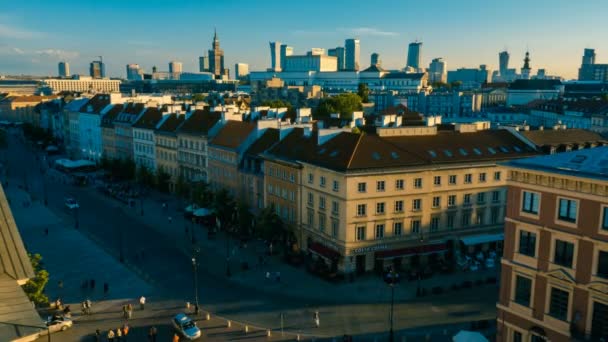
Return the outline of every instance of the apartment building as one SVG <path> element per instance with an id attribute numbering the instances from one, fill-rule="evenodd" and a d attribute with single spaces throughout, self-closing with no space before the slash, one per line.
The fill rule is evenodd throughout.
<path id="1" fill-rule="evenodd" d="M 266 153 L 266 204 L 272 204 L 282 216 L 285 210 L 288 218 L 292 206 L 299 213 L 298 236 L 300 247 L 321 258 L 334 270 L 346 273 L 385 269 L 389 265 L 406 269 L 430 262 L 457 256 L 459 251 L 470 252 L 481 249 L 501 249 L 505 196 L 505 180 L 502 166 L 496 165 L 498 161 L 538 154 L 535 150 L 506 130 L 476 131 L 470 127 L 458 126 L 462 131 L 449 130 L 444 131 L 434 127 L 417 127 L 379 128 L 376 135 L 368 134 L 362 135 L 336 130 L 294 130 Z"/>
<path id="2" fill-rule="evenodd" d="M 178 156 L 178 145 L 177 130 L 182 125 L 185 120 L 185 115 L 172 113 L 173 114 L 164 115 L 154 132 L 156 158 L 155 163 L 157 172 L 164 172 L 170 175 L 170 179 L 169 186 L 171 191 L 175 191 L 175 186 L 180 173 L 179 171 Z"/>
<path id="3" fill-rule="evenodd" d="M 43 96 L 31 95 L 29 96 L 8 96 L 0 101 L 0 119 L 7 120 L 13 122 L 27 122 L 35 125 L 39 125 L 39 116 L 35 113 L 34 108 L 40 103 L 53 100 L 59 98 L 56 96 Z"/>
<path id="4" fill-rule="evenodd" d="M 133 136 L 133 150 L 134 160 L 137 167 L 144 167 L 153 172 L 156 172 L 156 157 L 154 131 L 157 125 L 162 119 L 163 115 L 159 109 L 155 107 L 148 107 L 132 126 Z"/>
<path id="5" fill-rule="evenodd" d="M 222 124 L 222 113 L 214 112 L 210 112 L 207 110 L 195 110 L 187 116 L 186 120 L 177 131 L 178 147 L 178 160 L 180 172 L 184 179 L 193 182 L 208 182 L 208 141 L 210 136 L 214 136 L 220 128 Z"/>
<path id="6" fill-rule="evenodd" d="M 123 104 L 123 110 L 121 111 L 113 121 L 113 123 L 115 130 L 115 137 L 116 157 L 119 159 L 127 159 L 134 160 L 133 145 L 133 130 L 132 126 L 143 113 L 146 107 L 143 103 L 138 103 L 131 102 Z"/>
<path id="7" fill-rule="evenodd" d="M 505 229 L 505 242 L 497 320 L 498 341 L 567 341 L 584 340 L 599 341 L 608 339 L 608 147 L 598 147 L 546 156 L 510 161 L 503 164 L 507 168 L 508 196 Z"/>
<path id="8" fill-rule="evenodd" d="M 102 134 L 101 121 L 103 116 L 112 108 L 110 95 L 106 94 L 98 94 L 85 103 L 76 114 L 77 125 L 78 143 L 76 157 L 89 160 L 96 162 L 100 161 L 103 152 L 102 141 Z"/>
<path id="9" fill-rule="evenodd" d="M 112 106 L 112 107 L 101 119 L 101 124 L 100 122 L 102 137 L 102 147 L 103 151 L 102 153 L 103 157 L 112 160 L 117 158 L 116 149 L 115 129 L 113 121 L 117 118 L 118 114 L 122 113 L 123 108 L 123 104 L 116 104 Z"/>

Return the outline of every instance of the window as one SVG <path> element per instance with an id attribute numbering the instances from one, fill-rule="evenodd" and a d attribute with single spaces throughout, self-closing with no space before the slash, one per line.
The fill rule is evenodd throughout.
<path id="1" fill-rule="evenodd" d="M 539 212 L 539 194 L 533 192 L 523 191 L 522 206 L 522 211 L 528 213 L 535 214 L 536 216 Z"/>
<path id="2" fill-rule="evenodd" d="M 572 243 L 560 240 L 555 240 L 554 262 L 555 264 L 570 268 L 572 267 L 574 251 L 574 244 Z"/>
<path id="3" fill-rule="evenodd" d="M 334 238 L 338 236 L 339 225 L 339 221 L 334 219 L 332 219 L 331 224 L 332 237 L 334 237 Z"/>
<path id="4" fill-rule="evenodd" d="M 536 237 L 536 233 L 520 230 L 519 251 L 520 254 L 526 255 L 531 257 L 535 257 Z"/>
<path id="5" fill-rule="evenodd" d="M 434 185 L 436 186 L 440 186 L 441 184 L 441 176 L 435 176 L 434 179 Z"/>
<path id="6" fill-rule="evenodd" d="M 602 224 L 601 228 L 604 230 L 608 230 L 608 207 L 604 207 L 602 210 L 603 213 Z"/>
<path id="7" fill-rule="evenodd" d="M 398 190 L 403 190 L 404 188 L 404 181 L 403 179 L 399 179 L 397 180 L 396 180 L 395 184 L 395 188 Z"/>
<path id="8" fill-rule="evenodd" d="M 465 178 L 464 182 L 465 184 L 469 184 L 472 183 L 472 174 L 465 174 Z"/>
<path id="9" fill-rule="evenodd" d="M 319 182 L 320 187 L 325 187 L 326 185 L 326 178 L 325 176 L 321 176 L 320 179 L 320 184 Z"/>
<path id="10" fill-rule="evenodd" d="M 515 285 L 515 292 L 514 301 L 519 304 L 528 307 L 530 306 L 531 298 L 532 280 L 526 277 L 521 276 L 516 274 Z"/>
<path id="11" fill-rule="evenodd" d="M 490 222 L 491 224 L 495 224 L 499 222 L 500 207 L 494 207 L 492 208 L 491 209 L 491 218 Z"/>
<path id="12" fill-rule="evenodd" d="M 471 194 L 466 194 L 464 195 L 464 199 L 463 201 L 464 205 L 470 205 L 471 203 Z"/>
<path id="13" fill-rule="evenodd" d="M 332 213 L 337 214 L 339 213 L 339 203 L 336 201 L 332 201 Z"/>
<path id="14" fill-rule="evenodd" d="M 568 309 L 569 293 L 563 290 L 556 288 L 552 287 L 551 290 L 550 300 L 549 307 L 549 315 L 555 318 L 565 321 L 567 320 Z"/>
<path id="15" fill-rule="evenodd" d="M 468 227 L 470 224 L 471 212 L 472 214 L 471 210 L 465 210 L 462 212 L 461 225 L 463 227 Z"/>
<path id="16" fill-rule="evenodd" d="M 364 226 L 360 226 L 356 228 L 356 240 L 358 241 L 362 241 L 366 239 L 366 227 Z"/>
<path id="17" fill-rule="evenodd" d="M 457 176 L 455 175 L 449 175 L 449 184 L 451 185 L 455 185 L 457 182 Z"/>
<path id="18" fill-rule="evenodd" d="M 455 217 L 456 217 L 455 213 L 448 213 L 446 217 L 446 227 L 450 229 L 453 229 L 454 227 Z"/>
<path id="19" fill-rule="evenodd" d="M 421 210 L 421 199 L 414 199 L 412 205 L 412 209 L 413 211 L 417 211 Z"/>
<path id="20" fill-rule="evenodd" d="M 375 228 L 375 235 L 376 239 L 381 239 L 384 237 L 384 233 L 385 225 L 383 224 L 377 224 Z"/>
<path id="21" fill-rule="evenodd" d="M 403 200 L 398 200 L 396 201 L 395 202 L 395 212 L 400 213 L 398 212 L 403 212 Z"/>
<path id="22" fill-rule="evenodd" d="M 319 213 L 319 224 L 318 224 L 320 232 L 325 232 L 326 218 L 325 214 Z"/>
<path id="23" fill-rule="evenodd" d="M 309 227 L 312 227 L 314 224 L 314 211 L 312 210 L 308 210 L 307 216 L 307 220 Z"/>
<path id="24" fill-rule="evenodd" d="M 440 218 L 439 216 L 435 216 L 431 217 L 430 231 L 432 232 L 436 232 L 439 228 Z"/>
<path id="25" fill-rule="evenodd" d="M 420 231 L 420 223 L 421 223 L 419 219 L 415 219 L 411 221 L 411 232 L 414 234 L 418 234 Z"/>
<path id="26" fill-rule="evenodd" d="M 448 198 L 448 207 L 454 207 L 456 204 L 456 195 L 449 195 Z"/>
<path id="27" fill-rule="evenodd" d="M 366 216 L 366 204 L 360 204 L 358 205 L 357 206 L 357 216 Z"/>
<path id="28" fill-rule="evenodd" d="M 385 191 L 385 181 L 377 181 L 377 191 Z"/>
<path id="29" fill-rule="evenodd" d="M 483 209 L 478 209 L 476 213 L 476 224 L 478 225 L 482 225 L 484 224 L 485 210 Z"/>
<path id="30" fill-rule="evenodd" d="M 384 214 L 385 212 L 385 203 L 383 202 L 378 202 L 380 203 L 376 203 L 376 214 Z"/>
<path id="31" fill-rule="evenodd" d="M 310 192 L 308 194 L 308 204 L 311 206 L 315 205 L 314 204 L 314 194 Z"/>
<path id="32" fill-rule="evenodd" d="M 362 182 L 358 183 L 358 192 L 363 193 L 367 192 L 366 191 L 366 184 L 365 182 Z"/>
<path id="33" fill-rule="evenodd" d="M 314 175 L 311 173 L 309 173 L 308 176 L 308 182 L 309 184 L 313 184 L 314 182 Z"/>
<path id="34" fill-rule="evenodd" d="M 500 191 L 493 191 L 492 194 L 492 202 L 494 202 L 495 203 L 500 201 Z"/>
<path id="35" fill-rule="evenodd" d="M 593 310 L 591 328 L 591 340 L 599 341 L 607 336 L 608 336 L 608 305 L 601 303 L 597 302 L 593 302 Z"/>
<path id="36" fill-rule="evenodd" d="M 559 206 L 558 219 L 561 220 L 574 223 L 576 222 L 577 210 L 577 203 L 575 200 L 560 198 L 559 201 Z"/>
<path id="37" fill-rule="evenodd" d="M 401 222 L 395 222 L 394 225 L 394 235 L 396 236 L 400 236 L 402 235 L 403 223 Z"/>
<path id="38" fill-rule="evenodd" d="M 512 342 L 521 342 L 523 341 L 521 333 L 517 331 L 513 331 L 513 335 Z"/>
<path id="39" fill-rule="evenodd" d="M 436 196 L 434 197 L 433 198 L 432 203 L 432 207 L 435 208 L 439 208 L 440 206 L 441 198 L 440 196 Z"/>
<path id="40" fill-rule="evenodd" d="M 496 181 L 500 181 L 501 179 L 501 173 L 500 171 L 496 171 L 495 173 L 494 171 L 494 180 Z"/>
<path id="41" fill-rule="evenodd" d="M 486 173 L 480 173 L 479 176 L 479 182 L 486 182 Z"/>
<path id="42" fill-rule="evenodd" d="M 325 209 L 326 200 L 325 197 L 321 196 L 319 196 L 319 209 Z"/>
<path id="43" fill-rule="evenodd" d="M 422 178 L 415 178 L 414 181 L 414 187 L 418 189 L 422 188 Z"/>
<path id="44" fill-rule="evenodd" d="M 608 252 L 604 251 L 599 251 L 598 255 L 597 270 L 597 276 L 604 278 L 608 278 Z"/>
<path id="45" fill-rule="evenodd" d="M 477 203 L 481 204 L 485 203 L 485 192 L 481 192 L 477 194 Z"/>
<path id="46" fill-rule="evenodd" d="M 333 182 L 333 188 L 332 186 L 333 191 L 337 192 L 338 190 L 339 192 L 339 182 L 335 180 Z"/>

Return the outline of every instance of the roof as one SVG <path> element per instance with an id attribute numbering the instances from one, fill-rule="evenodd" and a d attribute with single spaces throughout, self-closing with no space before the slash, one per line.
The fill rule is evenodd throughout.
<path id="1" fill-rule="evenodd" d="M 256 129 L 256 125 L 252 123 L 237 121 L 228 120 L 220 130 L 216 136 L 211 142 L 211 144 L 216 146 L 235 149 L 239 147 L 246 140 L 250 133 Z"/>
<path id="2" fill-rule="evenodd" d="M 396 72 L 391 72 L 386 74 L 382 77 L 385 79 L 421 79 L 423 78 L 425 74 L 423 73 L 416 73 Z"/>
<path id="3" fill-rule="evenodd" d="M 12 341 L 16 340 L 20 337 L 32 335 L 40 331 L 40 329 L 29 327 L 19 326 L 18 328 L 12 324 L 19 325 L 36 326 L 43 327 L 44 323 L 40 316 L 21 287 L 16 281 L 5 274 L 0 274 L 0 323 L 0 340 L 5 341 Z"/>
<path id="4" fill-rule="evenodd" d="M 217 112 L 211 112 L 203 110 L 195 110 L 185 121 L 179 129 L 179 133 L 200 134 L 206 135 L 209 131 L 221 118 L 221 113 Z"/>
<path id="5" fill-rule="evenodd" d="M 521 134 L 537 146 L 557 145 L 568 144 L 582 144 L 596 142 L 607 142 L 599 133 L 581 129 L 566 129 L 554 130 L 546 129 L 544 130 L 520 131 Z"/>
<path id="6" fill-rule="evenodd" d="M 0 186 L 0 274 L 5 274 L 16 281 L 26 279 L 34 276 L 34 272 L 20 235 L 10 208 L 6 199 L 4 191 Z"/>
<path id="7" fill-rule="evenodd" d="M 113 127 L 113 122 L 116 118 L 123 108 L 123 104 L 114 104 L 111 109 L 105 113 L 101 120 L 101 126 L 110 128 Z"/>
<path id="8" fill-rule="evenodd" d="M 156 132 L 165 133 L 175 133 L 178 128 L 185 120 L 185 115 L 171 114 L 169 114 L 164 121 L 156 130 Z"/>
<path id="9" fill-rule="evenodd" d="M 110 99 L 110 95 L 106 94 L 98 94 L 92 98 L 80 108 L 79 112 L 84 113 L 96 114 L 100 114 L 103 109 L 111 103 Z"/>
<path id="10" fill-rule="evenodd" d="M 66 111 L 70 111 L 75 112 L 80 110 L 89 100 L 89 98 L 78 98 L 73 100 L 66 104 L 64 108 Z"/>
<path id="11" fill-rule="evenodd" d="M 585 99 L 569 100 L 558 99 L 554 100 L 539 100 L 531 102 L 528 107 L 539 110 L 554 112 L 562 115 L 568 111 L 573 112 L 580 112 L 589 116 L 592 114 L 603 114 L 608 113 L 608 101 L 601 99 Z"/>
<path id="12" fill-rule="evenodd" d="M 50 100 L 58 98 L 58 96 L 49 96 L 29 95 L 26 95 L 22 96 L 11 97 L 9 101 L 16 102 L 40 102 L 48 100 Z"/>
<path id="13" fill-rule="evenodd" d="M 149 129 L 155 129 L 157 124 L 161 120 L 163 116 L 159 109 L 155 107 L 148 107 L 143 114 L 133 125 L 134 128 Z"/>
<path id="14" fill-rule="evenodd" d="M 548 172 L 575 176 L 583 178 L 590 178 L 608 181 L 608 147 L 599 147 L 549 155 L 531 158 L 513 160 L 502 164 L 510 167 Z"/>
<path id="15" fill-rule="evenodd" d="M 272 128 L 268 128 L 263 134 L 263 135 L 256 140 L 248 149 L 245 154 L 252 155 L 256 155 L 264 152 L 268 149 L 274 144 L 279 141 L 280 133 L 279 129 Z"/>
<path id="16" fill-rule="evenodd" d="M 146 106 L 142 103 L 125 103 L 123 106 L 123 110 L 118 114 L 114 120 L 114 123 L 122 123 L 133 124 L 143 112 Z"/>
<path id="17" fill-rule="evenodd" d="M 371 66 L 364 70 L 360 71 L 361 72 L 385 72 L 386 70 L 381 67 L 377 65 L 371 65 Z"/>
<path id="18" fill-rule="evenodd" d="M 516 80 L 509 85 L 509 90 L 555 90 L 557 86 L 563 85 L 560 80 L 535 79 L 528 80 L 522 79 L 518 79 L 520 80 Z"/>

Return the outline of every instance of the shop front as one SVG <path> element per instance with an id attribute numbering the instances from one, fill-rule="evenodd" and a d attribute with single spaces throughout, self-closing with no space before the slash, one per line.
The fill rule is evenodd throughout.
<path id="1" fill-rule="evenodd" d="M 341 255 L 337 250 L 331 247 L 315 241 L 309 241 L 308 244 L 309 259 L 308 266 L 309 271 L 323 276 L 330 275 L 334 275 L 338 273 L 338 267 Z"/>
<path id="2" fill-rule="evenodd" d="M 448 244 L 442 241 L 437 241 L 421 245 L 388 250 L 379 251 L 375 252 L 375 270 L 378 272 L 383 272 L 390 268 L 400 271 L 409 271 L 415 269 L 423 268 L 432 265 L 437 265 L 445 263 L 446 255 L 449 249 Z"/>

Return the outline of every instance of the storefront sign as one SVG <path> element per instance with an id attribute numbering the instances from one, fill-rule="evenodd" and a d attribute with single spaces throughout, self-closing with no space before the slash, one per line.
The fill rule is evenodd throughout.
<path id="1" fill-rule="evenodd" d="M 360 254 L 364 253 L 373 252 L 381 250 L 386 250 L 388 247 L 388 245 L 374 245 L 376 246 L 372 246 L 357 248 L 352 250 L 351 253 L 354 254 Z"/>

